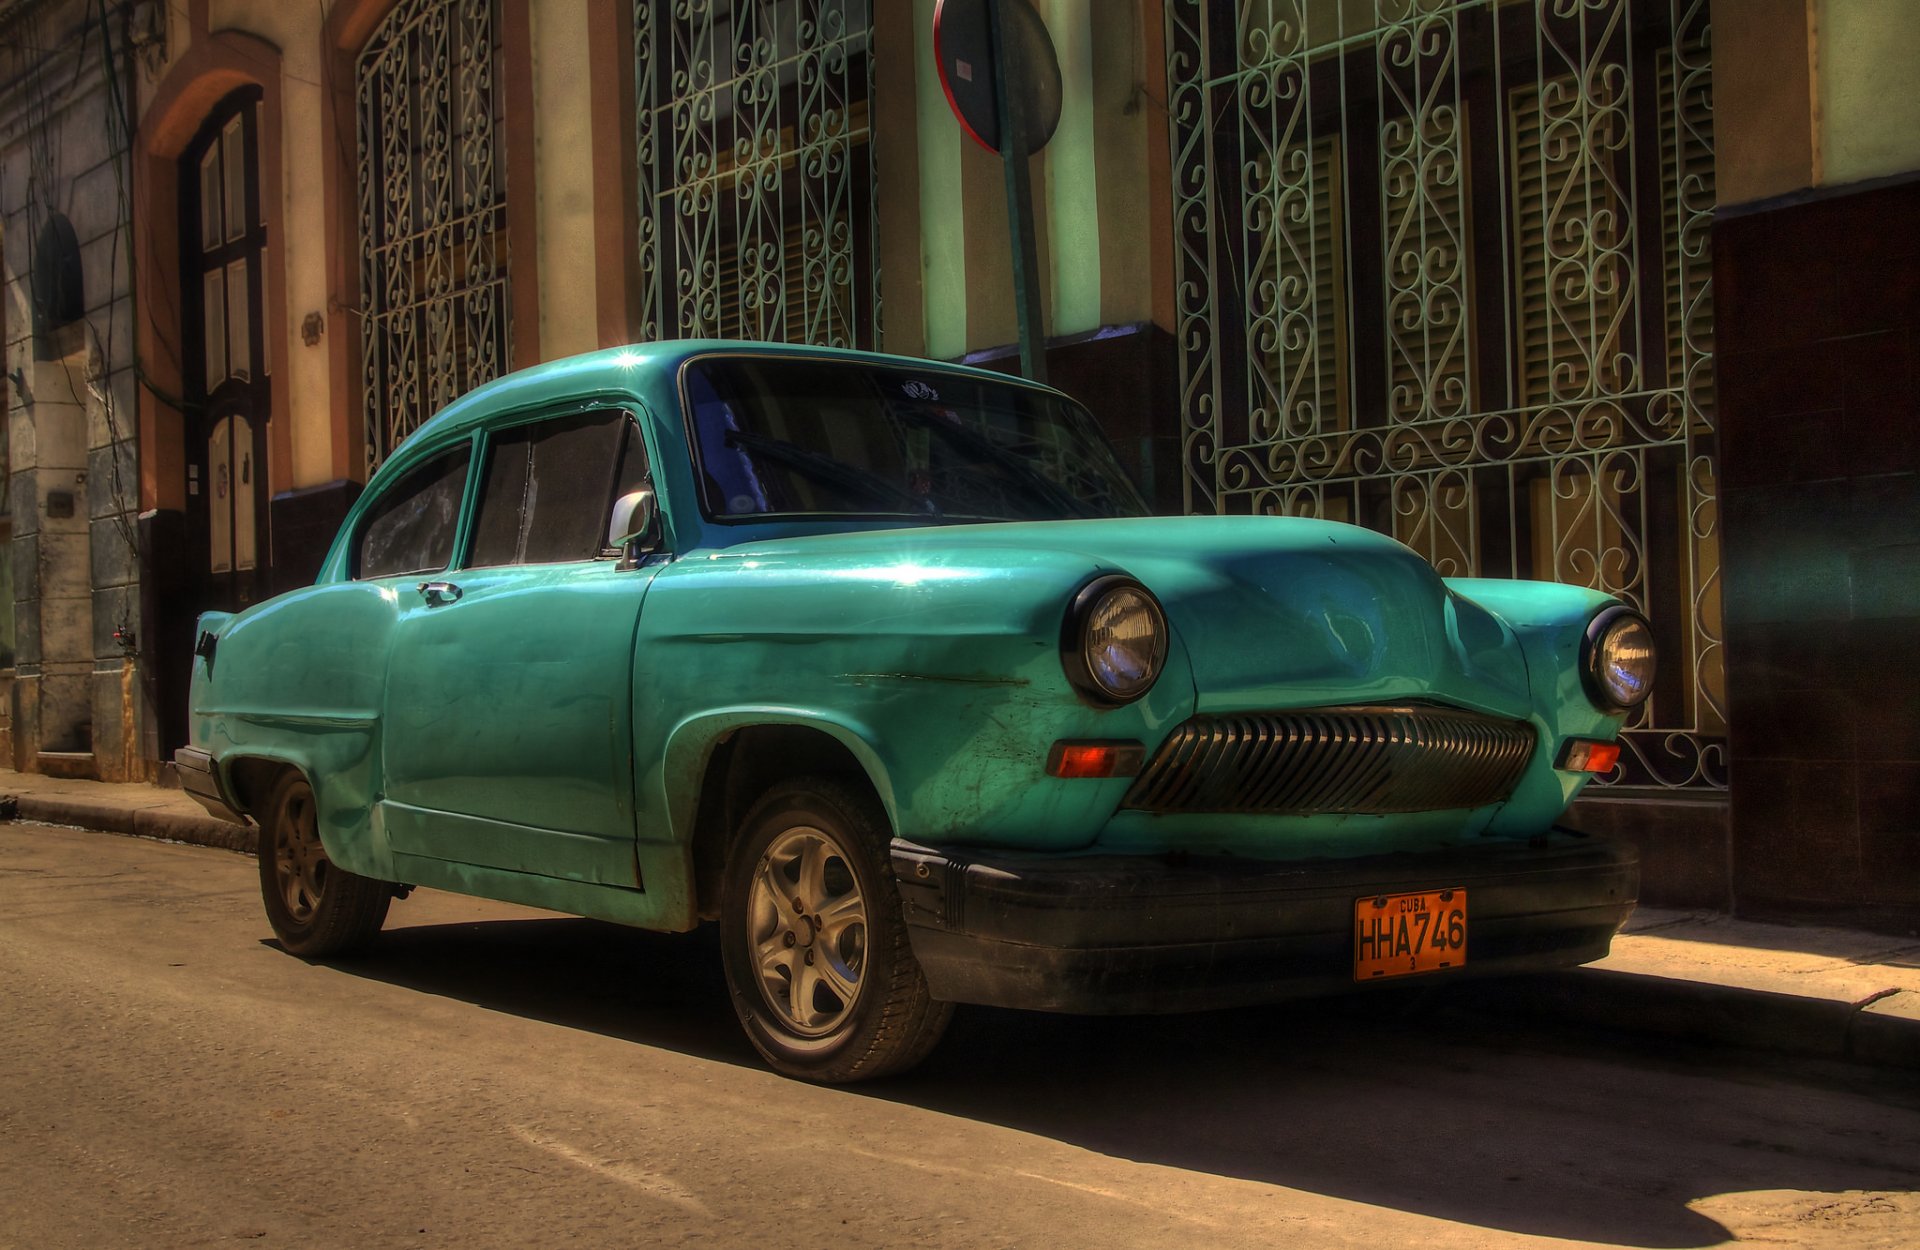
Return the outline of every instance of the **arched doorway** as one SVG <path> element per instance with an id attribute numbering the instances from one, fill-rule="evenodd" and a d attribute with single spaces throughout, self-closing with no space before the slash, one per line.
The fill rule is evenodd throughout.
<path id="1" fill-rule="evenodd" d="M 268 425 L 270 418 L 269 355 L 264 331 L 263 282 L 268 245 L 259 171 L 260 90 L 246 87 L 224 99 L 182 155 L 180 173 L 184 376 L 188 411 L 185 432 L 186 522 L 191 552 L 188 579 L 196 610 L 238 610 L 268 595 Z"/>

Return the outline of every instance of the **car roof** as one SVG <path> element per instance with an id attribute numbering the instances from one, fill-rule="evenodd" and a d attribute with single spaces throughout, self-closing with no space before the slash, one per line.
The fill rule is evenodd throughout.
<path id="1" fill-rule="evenodd" d="M 843 360 L 850 364 L 882 365 L 965 375 L 1005 384 L 1037 386 L 1017 376 L 963 364 L 859 350 L 810 345 L 722 339 L 682 339 L 633 344 L 561 358 L 510 373 L 473 389 L 424 422 L 390 456 L 379 477 L 389 477 L 388 464 L 396 473 L 457 432 L 468 432 L 502 413 L 519 411 L 571 397 L 599 394 L 643 394 L 676 377 L 682 364 L 691 358 L 706 356 L 784 357 Z"/>

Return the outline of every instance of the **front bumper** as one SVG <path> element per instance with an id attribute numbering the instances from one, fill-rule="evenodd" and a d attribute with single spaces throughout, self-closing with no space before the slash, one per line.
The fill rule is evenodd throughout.
<path id="1" fill-rule="evenodd" d="M 1038 1010 L 1084 1013 L 1168 1012 L 1209 1009 L 1354 989 L 1354 902 L 1381 895 L 1464 887 L 1469 893 L 1469 932 L 1465 967 L 1372 984 L 1574 967 L 1603 957 L 1637 899 L 1638 863 L 1632 848 L 1559 828 L 1529 841 L 1495 840 L 1433 852 L 1292 862 L 1140 856 L 1066 857 L 926 846 L 895 839 L 891 851 L 913 948 L 936 999 Z"/>

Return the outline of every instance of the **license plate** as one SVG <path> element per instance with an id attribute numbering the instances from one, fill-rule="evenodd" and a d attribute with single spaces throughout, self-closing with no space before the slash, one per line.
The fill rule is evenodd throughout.
<path id="1" fill-rule="evenodd" d="M 1354 980 L 1361 981 L 1448 969 L 1465 965 L 1467 950 L 1467 891 L 1456 889 L 1368 897 L 1355 900 Z"/>

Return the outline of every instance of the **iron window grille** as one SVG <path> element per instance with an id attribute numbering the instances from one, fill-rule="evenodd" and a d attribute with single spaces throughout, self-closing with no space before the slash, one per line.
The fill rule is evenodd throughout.
<path id="1" fill-rule="evenodd" d="M 1166 19 L 1185 496 L 1189 511 L 1315 515 L 1365 524 L 1408 542 L 1445 575 L 1538 577 L 1598 587 L 1645 612 L 1658 631 L 1664 666 L 1653 696 L 1630 720 L 1615 785 L 1719 789 L 1727 784 L 1714 429 L 1710 221 L 1714 203 L 1709 12 L 1706 0 L 1251 0 L 1234 6 L 1167 0 Z"/>

